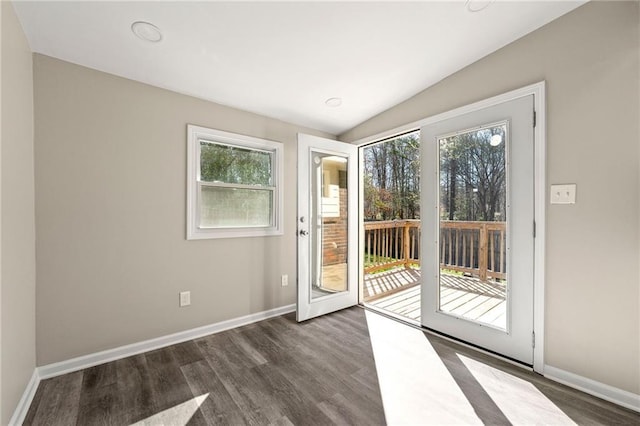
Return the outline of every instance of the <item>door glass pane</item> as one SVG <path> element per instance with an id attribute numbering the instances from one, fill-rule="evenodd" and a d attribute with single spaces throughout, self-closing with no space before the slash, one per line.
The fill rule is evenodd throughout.
<path id="1" fill-rule="evenodd" d="M 311 220 L 310 224 L 311 264 L 311 297 L 316 298 L 348 290 L 347 257 L 348 226 L 347 215 L 347 204 L 348 200 L 347 185 L 347 169 L 348 159 L 345 157 L 313 152 L 311 168 Z"/>
<path id="2" fill-rule="evenodd" d="M 439 194 L 440 201 L 439 222 L 440 243 L 439 250 L 440 269 L 439 292 L 439 310 L 465 319 L 490 325 L 502 329 L 506 329 L 507 259 L 507 157 L 508 127 L 506 122 L 439 138 L 439 167 L 440 171 Z"/>

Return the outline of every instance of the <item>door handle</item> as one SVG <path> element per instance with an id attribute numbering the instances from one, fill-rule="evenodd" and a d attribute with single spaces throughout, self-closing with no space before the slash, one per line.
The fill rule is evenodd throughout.
<path id="1" fill-rule="evenodd" d="M 307 231 L 303 229 L 302 228 L 299 232 L 300 237 L 301 236 L 304 236 L 308 235 L 308 231 Z"/>

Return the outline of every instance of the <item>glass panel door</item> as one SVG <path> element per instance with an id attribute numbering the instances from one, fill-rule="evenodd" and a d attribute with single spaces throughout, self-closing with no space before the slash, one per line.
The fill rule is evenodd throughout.
<path id="1" fill-rule="evenodd" d="M 298 245 L 298 289 L 297 320 L 301 321 L 358 304 L 357 259 L 357 196 L 348 193 L 357 189 L 357 148 L 353 145 L 312 136 L 300 134 L 298 138 L 298 218 L 297 223 Z"/>
<path id="2" fill-rule="evenodd" d="M 422 325 L 527 364 L 533 364 L 533 329 L 534 187 L 533 94 L 432 124 L 421 128 L 422 196 L 422 237 L 421 252 L 422 278 L 421 291 Z"/>

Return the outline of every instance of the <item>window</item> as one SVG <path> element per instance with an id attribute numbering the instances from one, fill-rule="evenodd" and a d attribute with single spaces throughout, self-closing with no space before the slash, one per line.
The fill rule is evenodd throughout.
<path id="1" fill-rule="evenodd" d="M 282 204 L 283 196 L 282 183 L 283 147 L 281 143 L 190 125 L 188 125 L 188 150 L 187 239 L 198 239 L 282 235 Z"/>

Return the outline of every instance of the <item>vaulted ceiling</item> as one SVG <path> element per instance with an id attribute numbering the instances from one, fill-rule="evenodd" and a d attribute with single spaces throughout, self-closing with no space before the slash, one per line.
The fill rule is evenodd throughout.
<path id="1" fill-rule="evenodd" d="M 15 7 L 33 51 L 99 70 L 222 104 L 335 134 L 339 134 L 410 97 L 453 73 L 581 5 L 585 1 L 514 1 L 465 0 L 433 2 L 190 2 L 126 2 L 104 1 L 63 2 L 51 1 L 17 1 Z M 135 21 L 149 22 L 160 30 L 162 38 L 157 44 L 138 38 L 130 28 Z"/>

